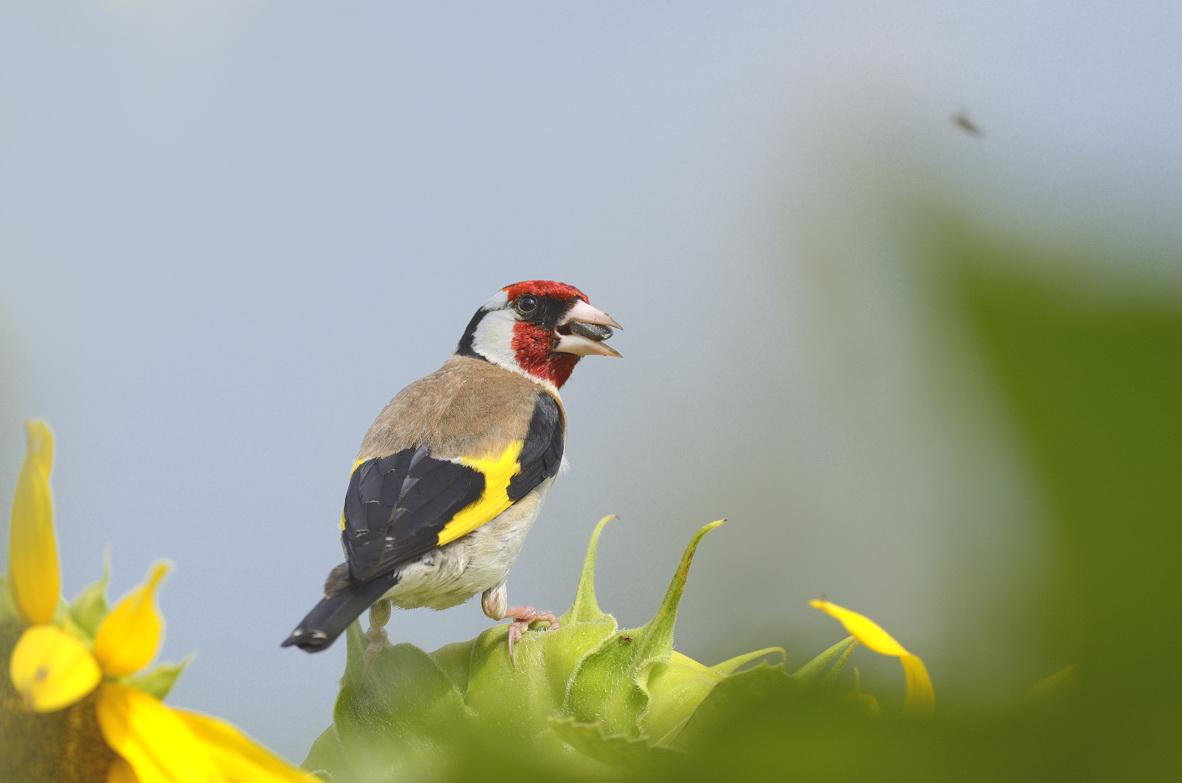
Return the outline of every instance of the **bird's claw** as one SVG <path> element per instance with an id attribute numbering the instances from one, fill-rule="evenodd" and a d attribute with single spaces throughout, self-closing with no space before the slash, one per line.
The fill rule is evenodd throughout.
<path id="1" fill-rule="evenodd" d="M 560 626 L 559 620 L 551 611 L 537 610 L 530 606 L 508 607 L 504 616 L 514 618 L 508 626 L 507 636 L 508 640 L 508 648 L 511 665 L 515 666 L 515 662 L 513 650 L 515 642 L 520 640 L 525 632 L 533 622 L 546 622 L 551 630 L 557 630 Z"/>

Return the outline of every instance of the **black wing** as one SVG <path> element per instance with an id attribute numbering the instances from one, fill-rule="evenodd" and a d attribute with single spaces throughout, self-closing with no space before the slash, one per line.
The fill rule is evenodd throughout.
<path id="1" fill-rule="evenodd" d="M 558 474 L 564 450 L 564 429 L 561 412 L 556 401 L 547 393 L 537 392 L 537 400 L 527 436 L 519 458 L 520 469 L 510 481 L 507 493 L 511 501 L 515 502 L 523 497 L 545 480 Z"/>
<path id="2" fill-rule="evenodd" d="M 353 472 L 345 501 L 343 538 L 352 577 L 358 580 L 366 580 L 377 576 L 394 565 L 422 554 L 437 545 L 439 532 L 458 511 L 481 497 L 485 483 L 483 475 L 473 468 L 449 461 L 431 458 L 425 445 L 361 463 Z"/>
<path id="3" fill-rule="evenodd" d="M 486 488 L 485 476 L 476 468 L 430 456 L 426 445 L 360 463 L 352 474 L 344 509 L 343 540 L 353 580 L 373 579 L 437 546 L 441 532 L 457 513 L 480 499 Z M 505 492 L 514 503 L 559 471 L 564 445 L 562 415 L 555 399 L 539 391 L 530 426 L 518 458 L 518 465 Z"/>

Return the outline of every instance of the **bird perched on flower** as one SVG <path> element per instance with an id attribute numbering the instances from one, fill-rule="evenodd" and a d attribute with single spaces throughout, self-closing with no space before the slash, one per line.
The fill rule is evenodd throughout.
<path id="1" fill-rule="evenodd" d="M 591 306 L 581 290 L 555 281 L 528 281 L 505 287 L 475 313 L 454 352 L 437 371 L 407 386 L 387 404 L 365 435 L 353 468 L 341 521 L 345 562 L 329 572 L 324 597 L 282 644 L 314 652 L 327 648 L 351 622 L 370 607 L 368 662 L 385 643 L 390 607 L 446 609 L 482 592 L 482 611 L 492 620 L 513 619 L 508 629 L 509 651 L 534 620 L 559 625 L 553 613 L 507 603 L 506 578 L 564 460 L 567 423 L 559 392 L 582 355 L 620 355 L 604 342 L 618 325 L 610 316 Z"/>

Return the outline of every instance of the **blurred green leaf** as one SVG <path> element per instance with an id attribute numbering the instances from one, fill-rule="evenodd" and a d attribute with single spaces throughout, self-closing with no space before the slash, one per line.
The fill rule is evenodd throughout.
<path id="1" fill-rule="evenodd" d="M 671 747 L 689 749 L 711 741 L 720 734 L 720 729 L 731 726 L 737 718 L 745 715 L 752 705 L 766 699 L 792 699 L 798 688 L 797 683 L 786 673 L 782 664 L 770 666 L 765 663 L 756 667 L 739 672 L 718 683 L 704 698 L 682 731 L 671 743 Z"/>
<path id="2" fill-rule="evenodd" d="M 309 753 L 301 766 L 306 770 L 332 783 L 344 783 L 361 780 L 360 776 L 353 770 L 346 757 L 334 722 L 313 743 Z"/>
<path id="3" fill-rule="evenodd" d="M 1161 639 L 1170 648 L 1182 639 L 1182 583 L 1177 574 L 1182 551 L 1182 330 L 1182 301 L 1161 291 L 1096 279 L 1088 268 L 1120 269 L 1129 259 L 1039 258 L 1026 248 L 1002 245 L 962 231 L 955 233 L 947 251 L 959 261 L 962 297 L 1025 435 L 1048 492 L 1068 558 L 1066 598 L 1053 622 L 1060 641 L 1078 652 L 1083 709 L 1073 715 L 1072 751 L 1063 760 L 1082 773 L 1150 768 L 1182 774 L 1177 738 L 1182 725 L 1182 674 L 1176 666 L 1158 666 L 1149 678 L 1141 666 L 1129 666 L 1130 649 L 1138 640 Z"/>
<path id="4" fill-rule="evenodd" d="M 462 732 L 470 717 L 459 691 L 434 659 L 426 653 L 410 644 L 398 644 L 383 650 L 363 679 L 360 665 L 355 665 L 368 643 L 357 623 L 348 629 L 349 663 L 334 713 L 334 718 L 344 755 L 363 779 L 383 779 L 390 775 L 404 775 L 413 779 L 422 774 L 419 749 L 430 747 L 437 737 L 455 737 Z"/>
<path id="5" fill-rule="evenodd" d="M 637 773 L 652 772 L 660 768 L 662 763 L 667 763 L 677 751 L 664 747 L 652 745 L 645 740 L 618 734 L 610 734 L 604 731 L 602 723 L 579 723 L 569 718 L 550 718 L 550 729 L 564 742 L 585 755 L 621 770 Z"/>

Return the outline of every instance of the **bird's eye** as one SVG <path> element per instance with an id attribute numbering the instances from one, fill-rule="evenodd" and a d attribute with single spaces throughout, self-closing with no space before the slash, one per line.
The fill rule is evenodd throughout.
<path id="1" fill-rule="evenodd" d="M 514 306 L 517 312 L 524 316 L 529 316 L 538 310 L 538 301 L 535 297 L 528 295 L 519 296 L 515 301 Z"/>

